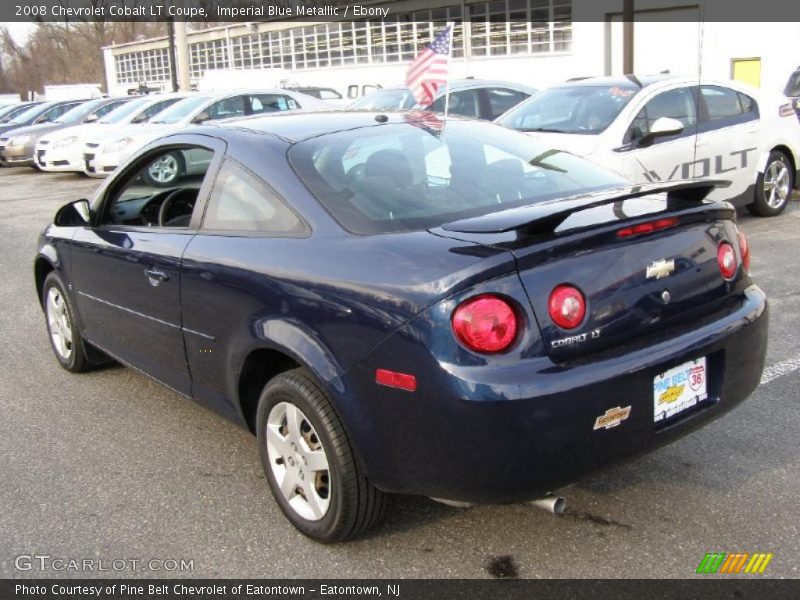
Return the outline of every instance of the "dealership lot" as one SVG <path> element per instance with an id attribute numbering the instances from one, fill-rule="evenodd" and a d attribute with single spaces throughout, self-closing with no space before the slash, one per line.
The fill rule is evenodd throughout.
<path id="1" fill-rule="evenodd" d="M 71 559 L 192 559 L 193 572 L 139 572 L 141 576 L 250 577 L 486 577 L 503 572 L 528 577 L 691 577 L 706 552 L 771 552 L 775 555 L 765 575 L 798 577 L 800 548 L 797 502 L 800 491 L 800 463 L 797 450 L 800 350 L 798 294 L 800 279 L 795 258 L 800 236 L 800 204 L 796 201 L 777 219 L 741 218 L 753 252 L 753 276 L 771 298 L 772 324 L 765 382 L 747 403 L 722 420 L 658 452 L 590 478 L 563 491 L 568 500 L 568 513 L 560 518 L 523 505 L 458 510 L 420 498 L 394 498 L 384 523 L 365 539 L 339 546 L 322 546 L 304 539 L 283 517 L 269 494 L 250 434 L 130 370 L 113 366 L 78 376 L 67 374 L 53 360 L 33 291 L 31 263 L 37 235 L 62 203 L 90 195 L 99 182 L 78 176 L 37 173 L 26 169 L 0 169 L 0 263 L 5 276 L 0 317 L 3 325 L 0 444 L 2 480 L 0 498 L 0 576 L 56 576 L 64 572 L 17 571 L 14 556 L 34 554 Z"/>

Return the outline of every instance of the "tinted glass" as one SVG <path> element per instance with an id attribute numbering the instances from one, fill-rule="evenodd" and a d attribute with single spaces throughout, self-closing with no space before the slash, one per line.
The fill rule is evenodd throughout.
<path id="1" fill-rule="evenodd" d="M 128 102 L 130 100 L 122 100 L 115 102 L 110 102 L 91 113 L 97 115 L 98 118 L 101 118 Z"/>
<path id="2" fill-rule="evenodd" d="M 118 123 L 126 121 L 132 115 L 138 112 L 142 106 L 146 105 L 150 100 L 149 98 L 143 97 L 134 99 L 113 110 L 103 117 L 99 122 L 106 123 Z"/>
<path id="3" fill-rule="evenodd" d="M 99 100 L 88 101 L 73 107 L 62 114 L 56 121 L 60 123 L 73 122 L 79 122 L 92 113 L 106 100 L 102 99 L 97 99 Z"/>
<path id="4" fill-rule="evenodd" d="M 697 123 L 697 111 L 692 88 L 681 88 L 661 93 L 650 100 L 636 116 L 626 136 L 626 141 L 633 141 L 639 139 L 649 133 L 654 122 L 662 117 L 669 117 L 680 121 L 684 127 L 684 131 L 680 134 L 692 132 Z M 653 143 L 658 143 L 674 138 L 667 136 L 656 140 Z"/>
<path id="5" fill-rule="evenodd" d="M 142 110 L 133 120 L 134 123 L 144 122 L 154 117 L 174 104 L 178 102 L 182 98 L 171 98 L 155 103 Z"/>
<path id="6" fill-rule="evenodd" d="M 229 118 L 243 116 L 245 113 L 245 96 L 234 96 L 217 101 L 210 105 L 206 110 L 211 120 Z"/>
<path id="7" fill-rule="evenodd" d="M 573 155 L 552 149 L 530 137 L 488 123 L 449 121 L 440 136 L 419 119 L 415 124 L 394 124 L 345 131 L 313 138 L 294 145 L 288 154 L 292 165 L 321 203 L 350 231 L 365 234 L 429 228 L 451 221 L 562 197 L 611 188 L 624 187 L 627 183 L 618 176 Z"/>
<path id="8" fill-rule="evenodd" d="M 478 89 L 468 89 L 454 92 L 450 94 L 448 113 L 477 118 L 481 117 L 480 110 L 480 98 Z M 443 113 L 445 108 L 445 96 L 443 95 L 434 101 L 430 109 L 435 112 Z"/>
<path id="9" fill-rule="evenodd" d="M 392 110 L 409 109 L 413 107 L 415 103 L 410 91 L 406 89 L 394 89 L 392 90 L 382 90 L 363 97 L 353 102 L 350 106 L 352 109 L 369 110 Z"/>
<path id="10" fill-rule="evenodd" d="M 18 123 L 22 124 L 27 122 L 35 118 L 46 111 L 50 104 L 45 104 L 43 105 L 38 105 L 31 107 L 15 116 L 15 117 L 9 122 L 13 124 Z"/>
<path id="11" fill-rule="evenodd" d="M 158 114 L 150 121 L 154 123 L 160 123 L 173 124 L 178 123 L 210 100 L 210 96 L 193 96 L 180 101 Z"/>
<path id="12" fill-rule="evenodd" d="M 800 96 L 800 69 L 790 76 L 784 91 L 784 95 L 792 97 L 796 97 Z"/>
<path id="13" fill-rule="evenodd" d="M 121 225 L 155 227 L 187 227 L 190 221 L 201 186 L 214 153 L 206 148 L 188 146 L 152 156 L 127 177 L 103 209 L 103 223 Z"/>
<path id="14" fill-rule="evenodd" d="M 715 86 L 701 86 L 701 93 L 707 109 L 708 117 L 711 121 L 730 118 L 743 114 L 743 110 L 739 100 L 738 94 L 733 90 L 726 88 Z"/>
<path id="15" fill-rule="evenodd" d="M 608 86 L 585 86 L 578 85 L 546 89 L 529 100 L 513 108 L 496 122 L 521 131 L 549 131 L 576 134 L 598 134 L 608 127 L 639 90 L 634 87 Z"/>
<path id="16" fill-rule="evenodd" d="M 74 107 L 78 106 L 81 103 L 71 103 L 69 104 L 61 104 L 54 106 L 41 114 L 36 120 L 37 123 L 49 122 L 53 121 Z"/>
<path id="17" fill-rule="evenodd" d="M 295 214 L 256 177 L 234 161 L 228 159 L 217 177 L 203 220 L 203 228 L 211 230 L 252 231 L 271 233 L 300 233 L 304 231 L 303 225 Z"/>
<path id="18" fill-rule="evenodd" d="M 510 109 L 529 97 L 529 94 L 505 88 L 487 88 L 486 93 L 489 101 L 491 113 L 490 118 L 495 119 Z"/>
<path id="19" fill-rule="evenodd" d="M 300 108 L 300 105 L 292 98 L 288 96 L 280 94 L 257 94 L 249 97 L 250 107 L 250 114 L 257 114 L 283 111 Z"/>
<path id="20" fill-rule="evenodd" d="M 34 105 L 26 104 L 21 106 L 15 107 L 11 107 L 11 109 L 5 112 L 0 120 L 3 122 L 8 122 L 12 120 L 16 117 L 20 115 L 24 112 L 31 109 Z"/>

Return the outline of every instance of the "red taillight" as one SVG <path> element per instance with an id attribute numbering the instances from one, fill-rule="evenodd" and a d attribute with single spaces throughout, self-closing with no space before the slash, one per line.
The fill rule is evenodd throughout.
<path id="1" fill-rule="evenodd" d="M 583 321 L 586 310 L 586 304 L 583 294 L 575 287 L 563 284 L 556 287 L 551 293 L 548 302 L 549 315 L 555 324 L 564 329 L 573 329 L 579 325 Z"/>
<path id="2" fill-rule="evenodd" d="M 718 247 L 718 252 L 717 259 L 720 272 L 723 278 L 727 280 L 732 280 L 736 274 L 737 266 L 737 262 L 735 253 L 733 248 L 728 242 L 721 242 Z"/>
<path id="3" fill-rule="evenodd" d="M 673 227 L 677 225 L 680 219 L 672 217 L 674 218 L 664 218 L 649 222 L 639 224 L 618 230 L 616 235 L 620 238 L 630 237 L 632 236 L 651 233 Z"/>
<path id="4" fill-rule="evenodd" d="M 416 390 L 417 386 L 416 376 L 409 374 L 401 373 L 383 369 L 377 369 L 375 380 L 377 384 L 401 389 L 412 392 Z"/>
<path id="5" fill-rule="evenodd" d="M 452 318 L 452 327 L 456 337 L 460 342 L 470 349 L 482 353 L 495 353 L 500 352 L 508 348 L 516 338 L 518 326 L 516 313 L 508 302 L 499 297 L 491 295 L 482 295 L 467 300 L 457 307 Z"/>
<path id="6" fill-rule="evenodd" d="M 750 265 L 750 252 L 748 243 L 745 235 L 740 230 L 738 233 L 738 237 L 741 259 L 743 268 L 746 273 L 749 273 Z"/>

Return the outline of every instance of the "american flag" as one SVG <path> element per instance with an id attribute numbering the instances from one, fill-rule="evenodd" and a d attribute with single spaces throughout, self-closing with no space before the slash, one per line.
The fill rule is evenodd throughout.
<path id="1" fill-rule="evenodd" d="M 409 67 L 406 76 L 406 85 L 411 91 L 417 103 L 422 106 L 427 106 L 431 104 L 439 87 L 447 81 L 448 71 L 448 60 L 450 53 L 450 33 L 452 25 L 447 27 L 435 37 L 432 43 L 423 50 L 419 54 Z"/>
<path id="2" fill-rule="evenodd" d="M 407 112 L 403 116 L 405 121 L 414 126 L 424 130 L 438 138 L 444 128 L 444 120 L 440 119 L 436 114 L 422 110 L 412 110 Z"/>

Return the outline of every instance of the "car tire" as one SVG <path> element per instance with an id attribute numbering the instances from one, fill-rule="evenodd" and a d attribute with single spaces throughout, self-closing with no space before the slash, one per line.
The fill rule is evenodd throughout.
<path id="1" fill-rule="evenodd" d="M 92 367 L 86 353 L 83 340 L 78 330 L 69 298 L 65 292 L 65 287 L 60 278 L 55 272 L 51 272 L 45 279 L 43 286 L 42 299 L 48 336 L 54 353 L 60 365 L 65 369 L 74 373 L 83 372 Z"/>
<path id="2" fill-rule="evenodd" d="M 176 151 L 164 153 L 155 160 L 144 170 L 143 177 L 147 184 L 157 187 L 170 187 L 184 175 L 186 170 L 185 161 L 182 154 Z"/>
<path id="3" fill-rule="evenodd" d="M 342 423 L 326 395 L 308 370 L 301 368 L 282 373 L 271 380 L 263 390 L 258 404 L 256 430 L 262 464 L 269 485 L 278 504 L 291 523 L 304 535 L 323 543 L 341 542 L 359 536 L 378 523 L 384 513 L 386 497 L 366 479 L 355 457 Z"/>
<path id="4" fill-rule="evenodd" d="M 756 183 L 754 202 L 747 207 L 751 214 L 764 217 L 778 216 L 787 207 L 794 185 L 794 172 L 788 157 L 782 151 L 772 151 L 769 156 L 763 173 L 759 173 Z"/>

